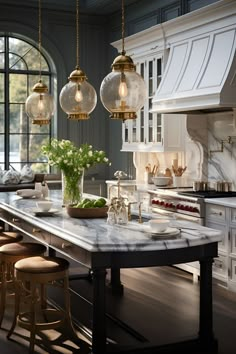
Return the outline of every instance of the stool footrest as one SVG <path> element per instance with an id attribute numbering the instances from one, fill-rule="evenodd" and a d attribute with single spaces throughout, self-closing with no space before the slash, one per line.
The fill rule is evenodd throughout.
<path id="1" fill-rule="evenodd" d="M 45 317 L 44 318 L 44 322 L 38 322 L 37 323 L 38 319 L 36 320 L 35 327 L 40 330 L 53 329 L 60 327 L 65 320 L 65 312 L 54 309 L 45 309 L 41 311 L 41 316 Z M 17 324 L 21 327 L 26 329 L 29 330 L 32 328 L 32 324 L 31 320 L 32 314 L 31 312 L 26 312 L 19 314 L 17 318 Z M 56 315 L 57 319 L 50 319 L 50 320 L 46 317 L 53 317 L 51 316 Z"/>

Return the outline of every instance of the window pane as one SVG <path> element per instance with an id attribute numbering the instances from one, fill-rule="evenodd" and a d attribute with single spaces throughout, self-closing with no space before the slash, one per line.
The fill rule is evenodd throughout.
<path id="1" fill-rule="evenodd" d="M 4 163 L 4 135 L 0 134 L 0 164 Z M 5 168 L 1 166 L 3 170 Z"/>
<path id="2" fill-rule="evenodd" d="M 27 68 L 26 64 L 23 59 L 19 56 L 11 53 L 9 53 L 9 69 L 20 70 L 27 70 Z"/>
<path id="3" fill-rule="evenodd" d="M 14 38 L 10 38 L 9 41 L 9 51 L 13 53 L 17 53 L 18 55 L 22 57 L 27 64 L 29 70 L 39 70 L 39 62 L 40 62 L 39 58 L 39 53 L 38 49 L 37 49 L 28 43 L 18 39 Z M 42 70 L 48 71 L 49 69 L 47 64 L 43 56 L 41 56 L 41 60 Z M 15 65 L 14 67 L 14 62 L 12 62 L 10 66 L 11 67 L 12 65 L 12 69 L 16 69 Z"/>
<path id="4" fill-rule="evenodd" d="M 0 37 L 0 52 L 3 52 L 4 50 L 4 44 L 5 40 L 4 42 L 4 37 Z"/>
<path id="5" fill-rule="evenodd" d="M 29 161 L 34 162 L 36 161 L 41 162 L 45 162 L 46 158 L 42 155 L 41 150 L 42 145 L 47 143 L 49 141 L 49 137 L 46 135 L 30 135 L 29 138 Z"/>
<path id="6" fill-rule="evenodd" d="M 5 101 L 4 96 L 5 96 L 4 93 L 4 74 L 0 73 L 0 102 L 4 103 L 3 102 Z"/>
<path id="7" fill-rule="evenodd" d="M 0 53 L 0 69 L 4 69 L 4 53 Z"/>
<path id="8" fill-rule="evenodd" d="M 10 104 L 9 108 L 10 112 L 10 133 L 17 133 L 15 134 L 27 133 L 28 118 L 25 112 L 25 105 L 23 104 Z"/>
<path id="9" fill-rule="evenodd" d="M 0 104 L 0 133 L 4 133 L 4 104 Z"/>
<path id="10" fill-rule="evenodd" d="M 16 102 L 17 103 L 25 103 L 27 96 L 27 76 L 22 74 L 10 74 L 9 77 L 10 81 L 9 86 L 10 84 L 10 103 Z"/>
<path id="11" fill-rule="evenodd" d="M 22 135 L 10 135 L 10 163 L 14 168 L 14 164 L 15 162 L 19 162 L 21 161 L 20 150 L 20 141 L 23 140 L 24 142 L 24 139 L 22 139 Z"/>

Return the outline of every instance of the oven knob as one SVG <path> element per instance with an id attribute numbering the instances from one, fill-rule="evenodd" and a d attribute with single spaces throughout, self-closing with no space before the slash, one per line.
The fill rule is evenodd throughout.
<path id="1" fill-rule="evenodd" d="M 189 212 L 190 211 L 191 211 L 189 206 L 185 206 L 184 209 L 184 210 Z"/>
<path id="2" fill-rule="evenodd" d="M 165 202 L 164 204 L 164 201 L 162 201 L 158 203 L 162 206 L 164 206 Z"/>
<path id="3" fill-rule="evenodd" d="M 177 204 L 176 207 L 176 209 L 179 209 L 180 208 L 180 204 Z"/>
<path id="4" fill-rule="evenodd" d="M 199 213 L 199 212 L 198 208 L 194 207 L 196 208 L 193 208 L 193 212 Z"/>
<path id="5" fill-rule="evenodd" d="M 170 205 L 169 203 L 165 203 L 164 207 L 165 206 L 167 209 L 168 207 L 169 209 Z"/>

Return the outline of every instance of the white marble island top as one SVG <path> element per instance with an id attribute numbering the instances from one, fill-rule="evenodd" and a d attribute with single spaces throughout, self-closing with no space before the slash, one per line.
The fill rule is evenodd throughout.
<path id="1" fill-rule="evenodd" d="M 213 204 L 217 205 L 221 205 L 227 207 L 236 208 L 236 197 L 228 197 L 224 198 L 207 198 L 205 199 L 205 203 Z"/>
<path id="2" fill-rule="evenodd" d="M 123 226 L 116 225 L 112 227 L 106 223 L 106 218 L 90 219 L 84 219 L 72 218 L 68 216 L 66 209 L 62 207 L 61 195 L 61 191 L 52 191 L 51 198 L 54 202 L 53 207 L 59 210 L 52 216 L 37 217 L 33 214 L 36 207 L 36 199 L 22 199 L 13 192 L 3 193 L 0 194 L 0 207 L 13 215 L 35 226 L 52 233 L 75 245 L 79 246 L 91 252 L 114 251 L 141 251 L 175 249 L 201 245 L 209 243 L 218 242 L 222 240 L 222 231 L 207 228 L 187 221 L 171 221 L 171 227 L 178 228 L 180 231 L 179 235 L 163 238 L 154 237 L 150 232 L 144 231 L 144 226 L 136 221 L 130 222 L 130 224 Z"/>

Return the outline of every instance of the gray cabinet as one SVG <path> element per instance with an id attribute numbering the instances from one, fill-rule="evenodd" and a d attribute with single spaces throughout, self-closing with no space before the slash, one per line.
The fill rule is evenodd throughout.
<path id="1" fill-rule="evenodd" d="M 236 208 L 227 207 L 222 205 L 212 204 L 206 203 L 206 226 L 212 228 L 223 231 L 223 240 L 219 243 L 218 248 L 218 258 L 214 259 L 213 270 L 213 277 L 223 282 L 230 290 L 236 291 Z"/>

